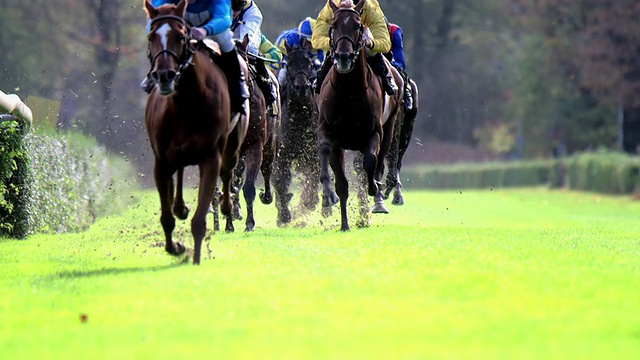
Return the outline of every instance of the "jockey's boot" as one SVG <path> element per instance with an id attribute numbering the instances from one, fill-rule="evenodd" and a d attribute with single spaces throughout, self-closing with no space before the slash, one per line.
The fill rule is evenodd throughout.
<path id="1" fill-rule="evenodd" d="M 231 51 L 221 53 L 219 64 L 221 65 L 223 71 L 228 78 L 228 83 L 231 105 L 231 113 L 238 113 L 246 114 L 243 105 L 250 95 L 244 74 L 241 69 L 236 49 L 235 47 Z"/>
<path id="2" fill-rule="evenodd" d="M 262 92 L 270 115 L 274 116 L 277 115 L 278 106 L 276 103 L 277 98 L 275 92 L 275 86 L 273 86 L 271 79 L 268 73 L 268 70 L 263 62 L 259 61 L 259 62 L 256 66 L 258 73 L 257 82 L 258 86 Z"/>
<path id="3" fill-rule="evenodd" d="M 140 88 L 148 94 L 152 91 L 155 85 L 154 81 L 149 77 L 151 76 L 147 75 L 140 84 Z"/>
<path id="4" fill-rule="evenodd" d="M 405 100 L 404 98 L 405 106 L 405 111 L 410 111 L 413 107 L 413 101 L 412 88 L 408 78 L 407 79 L 405 83 Z"/>
<path id="5" fill-rule="evenodd" d="M 397 92 L 398 88 L 392 75 L 385 63 L 383 57 L 382 53 L 377 53 L 373 56 L 367 57 L 368 62 L 374 72 L 382 78 L 382 83 L 384 91 L 389 95 L 393 95 Z"/>
<path id="6" fill-rule="evenodd" d="M 321 67 L 317 72 L 317 75 L 315 83 L 315 94 L 319 94 L 324 80 L 330 69 L 333 64 L 333 58 L 331 55 L 327 54 Z"/>

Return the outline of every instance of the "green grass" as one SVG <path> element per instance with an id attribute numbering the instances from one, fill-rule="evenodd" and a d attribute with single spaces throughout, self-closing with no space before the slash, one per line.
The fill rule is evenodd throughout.
<path id="1" fill-rule="evenodd" d="M 193 358 L 296 359 L 419 359 L 432 358 L 583 359 L 640 358 L 640 204 L 627 198 L 572 192 L 551 192 L 540 188 L 502 191 L 426 192 L 406 191 L 406 206 L 391 208 L 391 214 L 373 216 L 371 228 L 356 229 L 351 218 L 352 232 L 339 233 L 337 214 L 320 223 L 320 217 L 306 218 L 307 228 L 276 228 L 274 206 L 256 205 L 257 231 L 243 234 L 244 222 L 236 222 L 236 234 L 216 233 L 206 247 L 199 268 L 168 256 L 157 244 L 162 239 L 156 192 L 138 193 L 139 203 L 120 216 L 103 218 L 86 233 L 32 236 L 25 241 L 0 240 L 0 359 L 159 359 Z M 192 247 L 187 221 L 176 229 L 177 237 Z"/>

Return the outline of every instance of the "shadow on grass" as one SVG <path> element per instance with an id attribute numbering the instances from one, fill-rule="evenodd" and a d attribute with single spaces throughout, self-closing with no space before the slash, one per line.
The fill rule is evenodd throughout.
<path id="1" fill-rule="evenodd" d="M 118 268 L 105 268 L 97 270 L 78 270 L 62 271 L 52 275 L 52 277 L 65 279 L 82 278 L 87 278 L 104 276 L 125 274 L 158 271 L 166 270 L 183 266 L 190 264 L 187 262 L 179 262 L 170 264 L 153 266 L 151 267 L 140 267 Z"/>

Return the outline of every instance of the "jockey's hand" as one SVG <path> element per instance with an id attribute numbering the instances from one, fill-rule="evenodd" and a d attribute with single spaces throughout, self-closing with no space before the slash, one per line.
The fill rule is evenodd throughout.
<path id="1" fill-rule="evenodd" d="M 196 40 L 199 41 L 203 39 L 207 36 L 207 32 L 204 28 L 198 27 L 192 27 L 191 30 L 191 37 Z"/>
<path id="2" fill-rule="evenodd" d="M 367 48 L 372 49 L 374 47 L 374 43 L 373 39 L 367 38 L 365 38 L 365 42 L 364 43 Z"/>

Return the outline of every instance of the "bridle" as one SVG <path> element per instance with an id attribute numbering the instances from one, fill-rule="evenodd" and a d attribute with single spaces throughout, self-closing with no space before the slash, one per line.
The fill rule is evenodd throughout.
<path id="1" fill-rule="evenodd" d="M 303 70 L 298 70 L 292 73 L 288 71 L 289 69 L 287 65 L 286 79 L 289 84 L 293 86 L 293 80 L 299 75 L 303 75 L 306 79 L 307 84 L 311 84 L 310 78 L 310 74 Z M 289 52 L 288 57 L 291 57 L 292 54 L 302 53 L 305 58 L 311 66 L 312 62 L 310 57 L 306 49 L 299 48 Z"/>
<path id="2" fill-rule="evenodd" d="M 161 50 L 152 56 L 150 51 L 151 45 L 151 41 L 148 42 L 148 48 L 147 53 L 152 69 L 154 68 L 156 59 L 160 56 L 166 53 L 174 57 L 178 63 L 178 68 L 175 70 L 176 74 L 174 81 L 175 84 L 177 84 L 183 70 L 192 65 L 192 61 L 195 50 L 193 47 L 189 46 L 190 42 L 189 31 L 190 25 L 181 17 L 174 15 L 161 15 L 152 19 L 149 26 L 151 27 L 160 21 L 164 21 L 171 20 L 179 22 L 183 26 L 187 28 L 187 37 L 182 40 L 182 50 L 180 56 L 173 51 L 167 48 Z"/>
<path id="3" fill-rule="evenodd" d="M 329 32 L 329 38 L 331 51 L 334 55 L 336 51 L 336 47 L 339 42 L 344 40 L 348 41 L 352 44 L 354 51 L 350 56 L 351 67 L 354 65 L 358 58 L 360 53 L 364 46 L 363 36 L 364 30 L 364 26 L 361 21 L 361 14 L 353 8 L 340 8 L 334 12 L 332 24 L 330 25 Z M 356 15 L 359 24 L 358 35 L 355 40 L 347 35 L 341 35 L 338 39 L 334 39 L 334 25 L 337 21 L 338 17 L 341 12 L 350 12 Z"/>

